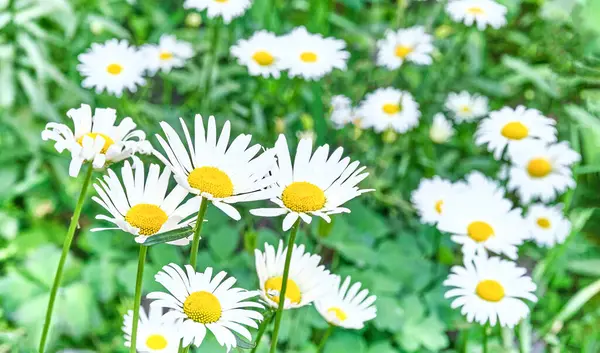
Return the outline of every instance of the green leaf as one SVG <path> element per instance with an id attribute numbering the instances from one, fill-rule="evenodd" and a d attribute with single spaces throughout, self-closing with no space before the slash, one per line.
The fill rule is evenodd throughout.
<path id="1" fill-rule="evenodd" d="M 230 256 L 231 256 L 237 247 L 240 239 L 240 235 L 235 228 L 227 226 L 221 228 L 217 231 L 206 234 L 206 238 L 208 242 L 209 250 L 210 248 L 212 254 L 217 256 L 221 260 L 226 260 Z"/>
<path id="2" fill-rule="evenodd" d="M 362 336 L 354 332 L 348 331 L 335 331 L 329 339 L 326 344 L 324 349 L 324 353 L 338 353 L 343 352 L 362 353 L 366 353 L 367 347 L 365 340 Z"/>
<path id="3" fill-rule="evenodd" d="M 568 261 L 568 270 L 577 274 L 588 276 L 600 277 L 600 258 L 593 259 L 585 259 L 579 260 L 573 259 Z"/>
<path id="4" fill-rule="evenodd" d="M 243 337 L 241 337 L 241 335 L 234 331 L 230 331 L 234 334 L 236 340 L 237 348 L 242 349 L 253 349 L 257 345 L 253 342 L 249 342 Z"/>
<path id="5" fill-rule="evenodd" d="M 194 232 L 193 228 L 189 226 L 184 227 L 180 228 L 148 237 L 142 245 L 145 246 L 150 246 L 158 244 L 161 244 L 174 241 L 190 236 Z"/>
<path id="6" fill-rule="evenodd" d="M 380 330 L 385 331 L 396 332 L 401 329 L 404 318 L 404 310 L 400 306 L 397 299 L 390 297 L 377 297 L 377 317 L 373 320 L 373 324 Z"/>

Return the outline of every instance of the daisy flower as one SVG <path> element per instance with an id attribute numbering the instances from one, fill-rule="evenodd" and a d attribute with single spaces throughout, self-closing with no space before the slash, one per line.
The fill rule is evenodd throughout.
<path id="1" fill-rule="evenodd" d="M 248 147 L 252 135 L 240 134 L 229 144 L 231 126 L 230 122 L 226 121 L 218 139 L 215 118 L 210 115 L 206 131 L 203 119 L 199 114 L 195 116 L 195 136 L 193 142 L 184 120 L 180 118 L 181 127 L 184 133 L 187 146 L 181 141 L 179 136 L 171 126 L 164 121 L 160 124 L 165 134 L 167 141 L 161 135 L 156 135 L 159 142 L 165 152 L 166 157 L 154 149 L 154 154 L 167 166 L 171 169 L 178 184 L 193 194 L 201 196 L 232 218 L 238 221 L 241 217 L 239 213 L 231 204 L 235 203 L 268 199 L 275 195 L 275 191 L 267 188 L 276 181 L 276 175 L 267 175 L 275 165 L 274 150 L 268 150 L 258 155 L 262 147 L 258 144 Z"/>
<path id="2" fill-rule="evenodd" d="M 150 74 L 153 75 L 159 70 L 166 72 L 170 72 L 172 68 L 179 68 L 184 66 L 185 62 L 193 56 L 193 52 L 192 45 L 185 41 L 181 41 L 172 35 L 161 35 L 158 45 L 147 44 L 142 47 L 141 50 L 142 55 L 146 61 L 147 68 Z"/>
<path id="3" fill-rule="evenodd" d="M 249 39 L 240 39 L 230 50 L 231 54 L 237 58 L 239 63 L 247 67 L 250 75 L 255 76 L 259 75 L 265 78 L 272 77 L 279 78 L 281 71 L 285 70 L 284 60 L 282 60 L 281 41 L 277 36 L 270 32 L 262 30 L 254 33 Z"/>
<path id="4" fill-rule="evenodd" d="M 467 122 L 471 122 L 486 115 L 489 111 L 488 104 L 488 98 L 486 97 L 475 94 L 471 94 L 465 91 L 458 93 L 450 92 L 446 100 L 445 107 L 453 114 L 454 120 L 458 123 Z"/>
<path id="5" fill-rule="evenodd" d="M 516 192 L 523 203 L 528 203 L 536 198 L 544 202 L 550 202 L 570 188 L 576 187 L 570 167 L 574 163 L 579 162 L 581 158 L 579 154 L 571 149 L 567 142 L 547 145 L 544 141 L 531 139 L 523 141 L 509 150 L 509 155 L 512 165 L 508 171 L 508 189 Z"/>
<path id="6" fill-rule="evenodd" d="M 436 224 L 439 220 L 443 212 L 445 200 L 456 192 L 455 187 L 451 182 L 438 176 L 435 176 L 431 179 L 422 179 L 417 189 L 412 192 L 411 199 L 413 205 L 419 214 L 421 222 L 427 224 Z"/>
<path id="7" fill-rule="evenodd" d="M 535 294 L 536 286 L 530 277 L 525 275 L 527 270 L 519 267 L 513 262 L 495 257 L 488 258 L 484 257 L 477 257 L 471 261 L 466 261 L 464 267 L 454 266 L 448 278 L 444 281 L 444 285 L 452 288 L 445 293 L 445 298 L 454 298 L 451 304 L 452 308 L 462 307 L 461 313 L 466 316 L 468 322 L 474 321 L 482 325 L 488 323 L 494 327 L 497 322 L 504 327 L 513 327 L 529 314 L 529 307 L 522 299 L 526 299 L 533 302 L 537 301 Z"/>
<path id="8" fill-rule="evenodd" d="M 298 145 L 293 167 L 285 135 L 280 135 L 275 145 L 279 174 L 276 182 L 272 187 L 275 197 L 270 200 L 280 207 L 256 209 L 249 211 L 253 215 L 265 217 L 273 217 L 287 214 L 283 221 L 283 231 L 288 230 L 300 218 L 307 223 L 311 223 L 313 216 L 319 216 L 329 223 L 331 220 L 330 215 L 341 213 L 350 213 L 349 209 L 342 207 L 344 203 L 366 192 L 373 191 L 372 189 L 359 189 L 356 185 L 368 176 L 364 166 L 359 168 L 360 163 L 356 161 L 350 163 L 350 157 L 342 158 L 343 148 L 338 148 L 329 157 L 329 145 L 319 146 L 312 154 L 312 139 L 301 139 Z"/>
<path id="9" fill-rule="evenodd" d="M 385 67 L 391 70 L 398 69 L 405 61 L 409 61 L 419 65 L 431 65 L 432 61 L 431 54 L 434 48 L 433 43 L 433 36 L 425 32 L 424 26 L 416 26 L 411 28 L 401 29 L 395 31 L 387 30 L 384 38 L 379 40 L 377 44 L 378 51 L 377 56 L 377 65 Z"/>
<path id="10" fill-rule="evenodd" d="M 519 106 L 515 109 L 505 107 L 498 111 L 491 112 L 489 117 L 481 121 L 477 129 L 475 141 L 477 145 L 487 144 L 488 151 L 492 152 L 495 159 L 499 160 L 507 147 L 511 148 L 525 140 L 534 138 L 546 142 L 554 142 L 557 140 L 556 135 L 555 121 L 542 115 L 538 110 L 532 109 L 528 109 L 523 106 Z"/>
<path id="11" fill-rule="evenodd" d="M 485 30 L 488 25 L 496 29 L 503 27 L 507 22 L 506 18 L 507 8 L 493 0 L 451 0 L 446 6 L 446 11 L 454 22 L 462 22 L 469 27 L 476 23 L 478 29 L 481 31 Z"/>
<path id="12" fill-rule="evenodd" d="M 284 309 L 298 308 L 309 304 L 324 295 L 331 289 L 328 283 L 330 273 L 324 266 L 319 264 L 321 260 L 320 255 L 312 255 L 306 252 L 304 245 L 294 245 L 293 247 L 285 296 Z M 255 259 L 256 269 L 260 285 L 260 296 L 271 308 L 277 308 L 280 300 L 279 295 L 283 281 L 283 275 L 287 249 L 280 240 L 277 251 L 269 244 L 265 243 L 265 253 L 255 248 Z"/>
<path id="13" fill-rule="evenodd" d="M 446 118 L 443 113 L 437 113 L 434 117 L 433 122 L 430 128 L 429 133 L 430 139 L 435 143 L 441 144 L 449 141 L 451 137 L 456 133 L 451 123 Z"/>
<path id="14" fill-rule="evenodd" d="M 389 88 L 380 88 L 369 94 L 365 98 L 358 108 L 358 115 L 363 117 L 363 123 L 365 127 L 373 127 L 375 131 L 380 132 L 390 128 L 399 133 L 404 133 L 418 125 L 421 114 L 419 110 L 419 105 L 413 98 L 409 92 L 403 91 L 388 87 Z"/>
<path id="15" fill-rule="evenodd" d="M 313 34 L 308 32 L 305 27 L 301 26 L 296 28 L 286 35 L 280 38 L 280 43 L 286 47 L 281 50 L 285 54 L 283 58 L 290 77 L 300 76 L 307 80 L 319 80 L 334 69 L 346 70 L 346 63 L 350 55 L 345 49 L 346 46 L 345 41 L 329 37 L 325 38 L 320 34 Z"/>
<path id="16" fill-rule="evenodd" d="M 321 316 L 330 324 L 348 329 L 362 329 L 365 322 L 373 319 L 377 316 L 377 311 L 374 303 L 376 299 L 375 295 L 369 296 L 369 292 L 366 288 L 361 291 L 361 282 L 354 283 L 350 288 L 351 278 L 347 277 L 342 285 L 340 276 L 331 275 L 332 287 L 328 293 L 315 301 L 315 307 Z"/>
<path id="17" fill-rule="evenodd" d="M 357 123 L 359 119 L 357 117 L 356 111 L 352 106 L 352 102 L 348 97 L 341 95 L 337 95 L 331 98 L 331 116 L 330 118 L 336 129 L 341 129 L 347 124 L 352 122 Z"/>
<path id="18" fill-rule="evenodd" d="M 106 90 L 110 94 L 120 97 L 125 89 L 131 92 L 136 92 L 138 86 L 145 84 L 145 80 L 143 74 L 146 68 L 142 54 L 125 40 L 110 39 L 103 44 L 93 43 L 90 50 L 77 56 L 80 63 L 76 68 L 84 78 L 82 86 L 86 88 L 90 88 L 95 87 L 95 92 L 99 94 Z"/>
<path id="19" fill-rule="evenodd" d="M 168 319 L 178 321 L 183 347 L 194 345 L 199 348 L 206 335 L 207 329 L 211 331 L 220 345 L 226 347 L 228 352 L 237 346 L 236 333 L 250 341 L 252 337 L 246 326 L 258 329 L 257 321 L 263 321 L 263 316 L 256 309 L 264 309 L 261 304 L 247 300 L 258 295 L 258 291 L 249 291 L 239 288 L 232 287 L 237 280 L 233 277 L 226 278 L 228 273 L 221 271 L 213 277 L 213 268 L 207 267 L 204 273 L 197 272 L 189 265 L 185 266 L 185 271 L 176 264 L 172 263 L 163 267 L 161 271 L 155 276 L 155 280 L 164 286 L 169 293 L 159 292 L 148 293 L 147 298 L 156 300 L 152 302 L 150 306 L 161 306 L 172 310 L 163 316 Z"/>
<path id="20" fill-rule="evenodd" d="M 150 306 L 148 316 L 142 306 L 140 306 L 139 313 L 139 318 L 137 331 L 136 350 L 142 353 L 177 353 L 179 348 L 180 339 L 181 339 L 176 321 L 163 316 L 163 308 L 156 306 Z M 131 334 L 133 330 L 133 310 L 129 310 L 124 317 L 122 329 L 124 333 L 126 347 L 131 347 Z"/>
<path id="21" fill-rule="evenodd" d="M 458 193 L 465 192 L 470 192 L 470 190 L 477 190 L 478 193 L 488 195 L 500 199 L 504 198 L 505 194 L 504 189 L 497 181 L 490 178 L 478 171 L 473 171 L 465 177 L 465 181 L 460 181 L 455 184 Z"/>
<path id="22" fill-rule="evenodd" d="M 65 124 L 55 123 L 48 123 L 41 135 L 42 140 L 55 140 L 55 148 L 60 154 L 65 150 L 70 152 L 72 158 L 69 169 L 69 175 L 75 177 L 79 174 L 82 164 L 87 161 L 91 161 L 94 168 L 102 168 L 108 164 L 120 161 L 130 157 L 137 153 L 148 154 L 153 150 L 149 142 L 145 140 L 145 133 L 140 130 L 135 130 L 136 124 L 128 117 L 123 119 L 119 125 L 115 127 L 116 111 L 110 108 L 96 108 L 93 116 L 90 105 L 83 104 L 77 109 L 70 109 L 66 115 L 73 120 L 74 132 Z"/>
<path id="23" fill-rule="evenodd" d="M 525 219 L 528 224 L 531 238 L 540 246 L 549 247 L 553 247 L 554 245 L 563 243 L 571 231 L 571 222 L 565 218 L 563 214 L 563 205 L 549 206 L 542 204 L 534 204 L 529 207 Z"/>
<path id="24" fill-rule="evenodd" d="M 116 227 L 91 229 L 94 231 L 100 231 L 110 229 L 120 229 L 136 236 L 135 241 L 143 244 L 148 237 L 186 226 L 195 220 L 194 216 L 200 205 L 198 198 L 194 198 L 185 203 L 182 203 L 189 192 L 180 186 L 176 186 L 167 194 L 168 185 L 170 180 L 171 172 L 166 167 L 161 174 L 159 165 L 151 164 L 146 178 L 143 163 L 137 157 L 134 161 L 134 169 L 127 160 L 121 171 L 121 179 L 111 170 L 93 186 L 100 197 L 93 196 L 93 200 L 107 210 L 112 216 L 99 215 L 95 218 L 113 223 Z M 189 239 L 184 238 L 169 243 L 175 245 L 185 245 L 189 244 Z"/>
<path id="25" fill-rule="evenodd" d="M 225 24 L 230 23 L 233 19 L 243 15 L 246 10 L 251 6 L 251 0 L 185 0 L 184 5 L 184 9 L 196 9 L 200 11 L 207 10 L 207 14 L 208 18 L 222 17 Z"/>

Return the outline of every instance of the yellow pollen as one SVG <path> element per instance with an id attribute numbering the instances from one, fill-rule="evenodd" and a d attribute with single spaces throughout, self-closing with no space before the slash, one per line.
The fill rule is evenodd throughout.
<path id="1" fill-rule="evenodd" d="M 139 228 L 139 234 L 141 235 L 148 236 L 156 234 L 168 219 L 168 215 L 158 206 L 151 204 L 139 204 L 130 208 L 125 217 L 125 221 L 135 228 Z"/>
<path id="2" fill-rule="evenodd" d="M 347 318 L 347 314 L 341 309 L 337 307 L 332 307 L 328 309 L 327 313 L 334 313 L 338 320 L 341 321 L 345 321 Z"/>
<path id="3" fill-rule="evenodd" d="M 301 52 L 300 59 L 304 62 L 309 63 L 313 63 L 317 61 L 317 54 L 313 52 L 303 52 L 302 54 Z"/>
<path id="4" fill-rule="evenodd" d="M 190 294 L 186 299 L 183 306 L 184 313 L 191 319 L 196 322 L 204 324 L 208 324 L 216 322 L 221 318 L 222 312 L 222 308 L 218 299 L 214 294 L 204 291 L 198 291 Z"/>
<path id="5" fill-rule="evenodd" d="M 549 229 L 551 227 L 551 223 L 549 219 L 545 217 L 541 217 L 539 218 L 538 218 L 536 222 L 537 222 L 538 226 L 545 229 Z"/>
<path id="6" fill-rule="evenodd" d="M 503 286 L 498 282 L 494 280 L 484 280 L 479 282 L 476 288 L 476 294 L 484 300 L 491 302 L 498 302 L 504 298 L 505 292 Z"/>
<path id="7" fill-rule="evenodd" d="M 527 170 L 530 176 L 536 178 L 541 178 L 546 176 L 551 173 L 552 169 L 552 165 L 547 159 L 543 158 L 534 158 L 528 163 Z"/>
<path id="8" fill-rule="evenodd" d="M 226 173 L 217 168 L 205 166 L 204 167 L 196 168 L 189 174 L 188 181 L 191 187 L 207 193 L 217 198 L 224 198 L 233 195 L 233 189 L 234 189 L 232 181 Z"/>
<path id="9" fill-rule="evenodd" d="M 528 136 L 528 128 L 520 122 L 509 122 L 502 128 L 501 133 L 506 138 L 513 140 L 520 140 Z"/>
<path id="10" fill-rule="evenodd" d="M 255 62 L 262 66 L 269 66 L 273 64 L 274 60 L 274 58 L 269 52 L 265 51 L 256 51 L 252 57 Z"/>
<path id="11" fill-rule="evenodd" d="M 230 0 L 214 0 L 215 2 L 224 3 L 228 2 Z"/>
<path id="12" fill-rule="evenodd" d="M 123 69 L 123 68 L 121 65 L 114 63 L 110 64 L 109 64 L 106 69 L 108 73 L 112 74 L 113 75 L 117 75 L 121 73 Z"/>
<path id="13" fill-rule="evenodd" d="M 77 141 L 79 145 L 83 146 L 83 140 L 85 136 L 88 136 L 95 140 L 97 136 L 101 136 L 104 140 L 105 141 L 103 147 L 101 151 L 101 153 L 106 153 L 112 144 L 114 144 L 114 140 L 105 134 L 99 133 L 90 132 L 78 138 Z"/>
<path id="14" fill-rule="evenodd" d="M 326 200 L 324 192 L 317 186 L 308 182 L 294 182 L 285 188 L 282 194 L 282 200 L 285 206 L 291 210 L 297 212 L 307 212 L 321 210 L 325 204 Z"/>
<path id="15" fill-rule="evenodd" d="M 399 113 L 402 109 L 402 107 L 398 104 L 387 103 L 383 105 L 382 109 L 384 112 L 385 113 L 389 115 L 393 115 Z"/>
<path id="16" fill-rule="evenodd" d="M 173 54 L 170 52 L 161 52 L 159 56 L 160 59 L 163 60 L 168 60 L 173 58 Z"/>
<path id="17" fill-rule="evenodd" d="M 265 283 L 265 290 L 269 296 L 274 302 L 279 303 L 279 295 L 283 282 L 283 276 L 276 276 L 268 279 Z M 301 293 L 299 288 L 297 284 L 293 280 L 288 278 L 287 283 L 285 298 L 291 302 L 291 303 L 298 304 L 301 302 Z M 276 294 L 268 294 L 272 291 L 276 292 Z"/>
<path id="18" fill-rule="evenodd" d="M 482 8 L 478 7 L 472 7 L 468 9 L 467 8 L 467 12 L 474 15 L 480 15 L 485 14 L 484 10 Z"/>
<path id="19" fill-rule="evenodd" d="M 470 237 L 477 242 L 481 242 L 486 241 L 490 237 L 494 235 L 494 231 L 492 227 L 488 223 L 480 221 L 476 221 L 469 224 L 467 228 L 467 232 Z"/>
<path id="20" fill-rule="evenodd" d="M 410 53 L 414 51 L 415 50 L 411 47 L 402 45 L 397 45 L 395 48 L 395 55 L 400 58 L 403 59 L 407 57 Z"/>
<path id="21" fill-rule="evenodd" d="M 464 106 L 461 106 L 459 110 L 463 113 L 472 113 L 472 111 L 471 107 L 467 105 L 462 105 Z"/>
<path id="22" fill-rule="evenodd" d="M 164 337 L 164 336 L 157 334 L 153 334 L 149 336 L 148 337 L 146 341 L 146 346 L 151 349 L 156 350 L 161 350 L 167 347 L 168 343 L 168 342 Z"/>
<path id="23" fill-rule="evenodd" d="M 442 212 L 443 200 L 438 200 L 435 204 L 435 209 L 438 214 L 441 214 Z"/>

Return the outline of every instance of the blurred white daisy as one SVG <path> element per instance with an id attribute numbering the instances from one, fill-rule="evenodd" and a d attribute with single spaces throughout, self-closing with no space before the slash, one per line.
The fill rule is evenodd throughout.
<path id="1" fill-rule="evenodd" d="M 433 36 L 425 32 L 424 26 L 417 26 L 395 31 L 387 30 L 384 38 L 379 40 L 377 44 L 378 51 L 377 56 L 377 65 L 385 67 L 391 70 L 398 69 L 405 61 L 409 61 L 419 65 L 431 65 L 432 61 L 431 54 L 434 48 L 433 43 Z"/>
<path id="2" fill-rule="evenodd" d="M 96 93 L 102 93 L 105 89 L 110 94 L 120 97 L 125 89 L 131 92 L 136 92 L 138 86 L 145 84 L 145 80 L 143 74 L 146 68 L 145 62 L 142 55 L 134 46 L 130 46 L 126 40 L 110 39 L 103 44 L 93 43 L 88 51 L 79 55 L 78 59 L 80 63 L 76 68 L 84 78 L 82 86 L 86 88 L 95 88 Z"/>
<path id="3" fill-rule="evenodd" d="M 177 323 L 174 319 L 163 316 L 163 308 L 156 306 L 150 306 L 148 316 L 142 306 L 140 305 L 138 325 L 137 329 L 136 350 L 142 353 L 178 353 L 181 336 L 179 332 Z M 122 329 L 125 337 L 125 347 L 131 347 L 131 336 L 133 329 L 133 310 L 129 310 L 124 316 Z"/>
<path id="4" fill-rule="evenodd" d="M 436 224 L 443 213 L 445 200 L 450 197 L 456 192 L 455 187 L 451 182 L 438 176 L 435 176 L 431 179 L 422 179 L 417 189 L 412 192 L 411 197 L 411 202 L 419 214 L 421 222 L 427 224 Z"/>
<path id="5" fill-rule="evenodd" d="M 330 118 L 333 124 L 336 129 L 340 129 L 344 127 L 348 123 L 360 124 L 360 119 L 357 114 L 356 109 L 352 106 L 352 102 L 348 97 L 341 95 L 337 95 L 331 98 L 331 116 Z"/>
<path id="6" fill-rule="evenodd" d="M 350 163 L 350 157 L 342 158 L 343 148 L 338 148 L 329 156 L 329 145 L 320 146 L 312 154 L 312 140 L 306 139 L 301 139 L 298 145 L 293 167 L 287 142 L 284 135 L 280 135 L 275 145 L 279 170 L 276 183 L 272 187 L 275 196 L 270 200 L 280 207 L 274 208 L 265 208 L 250 210 L 251 214 L 264 217 L 274 217 L 287 214 L 283 221 L 283 230 L 288 230 L 300 218 L 307 223 L 311 223 L 313 216 L 322 217 L 327 223 L 331 221 L 330 215 L 342 213 L 351 213 L 348 208 L 343 207 L 344 203 L 366 192 L 373 191 L 372 189 L 360 189 L 357 185 L 369 175 L 364 171 L 366 167 L 359 167 L 360 163 L 356 161 Z"/>
<path id="7" fill-rule="evenodd" d="M 525 219 L 529 227 L 531 237 L 539 246 L 550 247 L 563 243 L 571 231 L 571 222 L 563 216 L 563 205 L 559 204 L 554 206 L 549 206 L 542 204 L 532 204 L 528 209 Z"/>
<path id="8" fill-rule="evenodd" d="M 330 274 L 320 262 L 322 258 L 318 255 L 312 255 L 306 252 L 304 245 L 294 245 L 290 264 L 285 296 L 284 309 L 298 308 L 309 304 L 321 297 L 331 289 L 327 282 Z M 255 259 L 256 269 L 260 285 L 260 296 L 271 308 L 277 308 L 280 300 L 279 295 L 283 281 L 283 275 L 287 249 L 280 240 L 277 251 L 273 246 L 265 243 L 265 253 L 255 248 Z"/>
<path id="9" fill-rule="evenodd" d="M 455 184 L 458 193 L 464 192 L 468 192 L 471 190 L 475 190 L 482 195 L 485 194 L 500 199 L 504 198 L 505 194 L 504 187 L 495 180 L 488 177 L 482 173 L 478 171 L 472 171 L 465 177 L 465 181 L 460 181 Z"/>
<path id="10" fill-rule="evenodd" d="M 486 115 L 489 111 L 488 104 L 488 98 L 486 97 L 475 94 L 471 94 L 465 91 L 458 93 L 450 92 L 446 100 L 445 106 L 453 115 L 454 120 L 458 123 L 467 122 L 471 122 Z"/>
<path id="11" fill-rule="evenodd" d="M 153 150 L 149 142 L 145 140 L 145 133 L 140 130 L 135 130 L 136 124 L 128 117 L 124 118 L 119 125 L 115 127 L 116 111 L 110 108 L 96 108 L 93 117 L 90 105 L 82 104 L 80 108 L 68 110 L 67 115 L 74 122 L 74 133 L 66 124 L 54 123 L 48 123 L 41 134 L 42 140 L 55 140 L 55 148 L 60 154 L 65 150 L 70 152 L 72 158 L 69 169 L 69 175 L 75 177 L 79 174 L 82 164 L 87 161 L 91 161 L 94 168 L 102 168 L 108 164 L 121 161 L 132 156 L 137 153 L 148 154 Z"/>
<path id="12" fill-rule="evenodd" d="M 346 63 L 350 55 L 345 49 L 346 43 L 342 40 L 328 37 L 324 38 L 321 34 L 313 34 L 308 32 L 305 27 L 301 26 L 296 28 L 286 35 L 280 38 L 281 51 L 285 54 L 283 57 L 285 61 L 284 65 L 289 70 L 288 73 L 290 77 L 300 76 L 307 80 L 316 80 L 320 79 L 335 69 L 346 70 Z"/>
<path id="13" fill-rule="evenodd" d="M 528 203 L 536 198 L 544 202 L 550 202 L 570 188 L 576 187 L 575 181 L 572 176 L 571 165 L 581 160 L 580 155 L 569 147 L 568 142 L 562 142 L 555 144 L 548 144 L 543 141 L 530 139 L 523 141 L 509 150 L 509 155 L 512 165 L 509 169 L 508 189 L 516 192 L 523 203 Z"/>
<path id="14" fill-rule="evenodd" d="M 482 31 L 485 30 L 488 25 L 496 29 L 503 27 L 507 22 L 506 18 L 507 8 L 493 0 L 451 0 L 446 6 L 446 11 L 454 22 L 462 22 L 469 27 L 476 23 L 477 28 Z"/>
<path id="15" fill-rule="evenodd" d="M 443 282 L 446 287 L 454 287 L 445 293 L 445 298 L 454 298 L 451 304 L 452 308 L 462 307 L 461 313 L 466 316 L 468 322 L 476 322 L 482 325 L 489 323 L 492 327 L 498 323 L 504 327 L 513 327 L 529 314 L 529 307 L 522 299 L 536 302 L 537 298 L 534 293 L 536 286 L 530 277 L 526 275 L 526 269 L 519 267 L 513 262 L 495 257 L 488 258 L 484 257 L 476 257 L 473 261 L 469 260 L 465 261 L 464 267 L 454 266 L 448 278 Z"/>
<path id="16" fill-rule="evenodd" d="M 266 78 L 271 76 L 279 79 L 281 71 L 285 70 L 284 62 L 282 59 L 281 40 L 274 34 L 264 30 L 256 31 L 249 39 L 240 39 L 230 50 L 232 55 L 235 56 L 240 64 L 246 66 L 250 75 L 255 76 L 259 75 Z"/>
<path id="17" fill-rule="evenodd" d="M 373 127 L 375 131 L 382 132 L 390 128 L 399 133 L 404 133 L 418 125 L 421 114 L 419 110 L 419 105 L 409 92 L 399 90 L 394 88 L 389 87 L 387 88 L 380 88 L 373 92 L 368 94 L 361 103 L 358 109 L 358 114 L 362 119 L 362 127 Z"/>
<path id="18" fill-rule="evenodd" d="M 375 306 L 376 296 L 374 295 L 369 296 L 369 292 L 366 288 L 361 291 L 361 282 L 356 282 L 350 288 L 351 278 L 347 277 L 342 285 L 341 277 L 336 275 L 331 275 L 332 287 L 328 293 L 315 301 L 315 307 L 324 319 L 330 324 L 348 329 L 362 329 L 365 322 L 374 319 L 377 315 L 377 311 Z"/>
<path id="19" fill-rule="evenodd" d="M 435 143 L 441 144 L 449 141 L 451 137 L 455 134 L 455 130 L 450 122 L 446 118 L 443 113 L 438 113 L 433 117 L 433 122 L 430 128 L 429 133 L 430 139 Z"/>
<path id="20" fill-rule="evenodd" d="M 267 188 L 277 180 L 276 175 L 268 175 L 275 165 L 275 151 L 271 149 L 259 154 L 262 148 L 258 143 L 248 148 L 252 135 L 240 134 L 229 144 L 231 126 L 230 122 L 226 120 L 220 135 L 217 139 L 217 130 L 214 117 L 210 115 L 206 131 L 202 116 L 196 114 L 195 121 L 195 134 L 193 142 L 184 120 L 180 118 L 181 127 L 184 133 L 187 147 L 182 141 L 176 131 L 164 121 L 160 124 L 165 134 L 167 141 L 161 135 L 156 135 L 159 142 L 165 152 L 166 157 L 155 150 L 154 155 L 173 171 L 175 180 L 191 193 L 202 196 L 210 201 L 215 206 L 232 218 L 238 221 L 241 217 L 239 213 L 231 204 L 239 202 L 244 202 L 268 199 L 277 195 L 275 190 Z"/>
<path id="21" fill-rule="evenodd" d="M 185 41 L 178 40 L 174 35 L 161 35 L 158 45 L 148 44 L 144 45 L 140 51 L 146 62 L 147 68 L 150 74 L 153 75 L 159 70 L 166 72 L 170 72 L 174 68 L 183 67 L 186 61 L 194 55 L 193 49 L 191 44 Z"/>
<path id="22" fill-rule="evenodd" d="M 185 0 L 184 5 L 184 9 L 196 9 L 200 11 L 207 10 L 207 16 L 210 18 L 222 17 L 225 24 L 230 23 L 233 19 L 243 15 L 246 10 L 251 6 L 252 2 L 251 0 Z"/>
<path id="23" fill-rule="evenodd" d="M 541 140 L 545 142 L 556 142 L 556 134 L 555 121 L 542 115 L 538 110 L 532 109 L 528 109 L 522 105 L 514 109 L 505 107 L 498 111 L 491 112 L 488 118 L 482 120 L 477 129 L 475 141 L 477 145 L 487 144 L 488 151 L 493 152 L 494 158 L 499 160 L 507 147 L 511 148 L 523 141 L 533 138 Z"/>
<path id="24" fill-rule="evenodd" d="M 172 310 L 163 316 L 178 321 L 183 347 L 194 345 L 199 348 L 205 337 L 208 329 L 212 332 L 220 345 L 226 347 L 227 351 L 237 347 L 237 341 L 235 333 L 240 335 L 249 341 L 253 340 L 247 327 L 258 328 L 256 321 L 263 321 L 263 316 L 256 309 L 263 309 L 262 304 L 247 300 L 259 295 L 258 291 L 250 291 L 233 287 L 236 281 L 234 277 L 226 278 L 228 273 L 221 271 L 213 277 L 213 268 L 207 267 L 204 273 L 197 272 L 189 265 L 185 265 L 185 271 L 176 264 L 172 263 L 162 268 L 155 277 L 156 281 L 164 286 L 169 293 L 159 292 L 148 293 L 147 298 L 156 300 L 150 306 L 161 306 Z"/>
<path id="25" fill-rule="evenodd" d="M 161 174 L 159 165 L 151 164 L 146 178 L 143 164 L 137 157 L 134 161 L 134 169 L 127 160 L 121 171 L 121 179 L 109 168 L 108 173 L 93 186 L 100 197 L 93 196 L 93 200 L 109 212 L 112 216 L 97 215 L 96 219 L 105 220 L 112 223 L 117 227 L 101 228 L 93 228 L 92 232 L 105 230 L 120 229 L 136 236 L 135 241 L 143 244 L 150 236 L 181 228 L 196 220 L 194 216 L 198 210 L 200 203 L 198 198 L 194 198 L 184 203 L 183 202 L 188 193 L 185 189 L 177 185 L 167 194 L 171 173 L 169 169 L 165 167 Z M 175 245 L 187 245 L 192 237 L 192 232 L 190 228 L 190 236 L 168 243 Z"/>

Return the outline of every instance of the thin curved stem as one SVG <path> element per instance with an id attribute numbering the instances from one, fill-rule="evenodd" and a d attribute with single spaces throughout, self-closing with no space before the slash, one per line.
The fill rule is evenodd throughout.
<path id="1" fill-rule="evenodd" d="M 321 339 L 317 349 L 317 353 L 322 353 L 326 343 L 328 339 L 333 331 L 335 327 L 335 326 L 330 324 L 328 328 L 323 335 Z"/>
<path id="2" fill-rule="evenodd" d="M 262 337 L 263 336 L 273 317 L 273 313 L 270 309 L 265 316 L 259 328 L 255 341 L 255 345 L 253 349 L 252 349 L 250 353 L 255 353 L 261 341 Z"/>
<path id="3" fill-rule="evenodd" d="M 204 219 L 207 208 L 209 201 L 203 197 L 201 201 L 200 207 L 198 212 L 196 224 L 194 231 L 193 241 L 192 243 L 190 257 L 190 265 L 195 269 L 196 265 L 199 245 L 201 229 L 202 229 Z"/>
<path id="4" fill-rule="evenodd" d="M 135 299 L 133 313 L 133 325 L 131 335 L 131 340 L 130 353 L 137 353 L 136 347 L 138 320 L 139 322 L 139 309 L 141 304 L 142 284 L 145 261 L 146 256 L 148 248 L 149 247 L 141 245 L 140 248 L 138 264 L 136 281 L 135 294 Z"/>
<path id="5" fill-rule="evenodd" d="M 482 353 L 488 353 L 488 324 L 486 324 L 482 326 L 483 330 L 483 336 L 482 349 Z"/>

